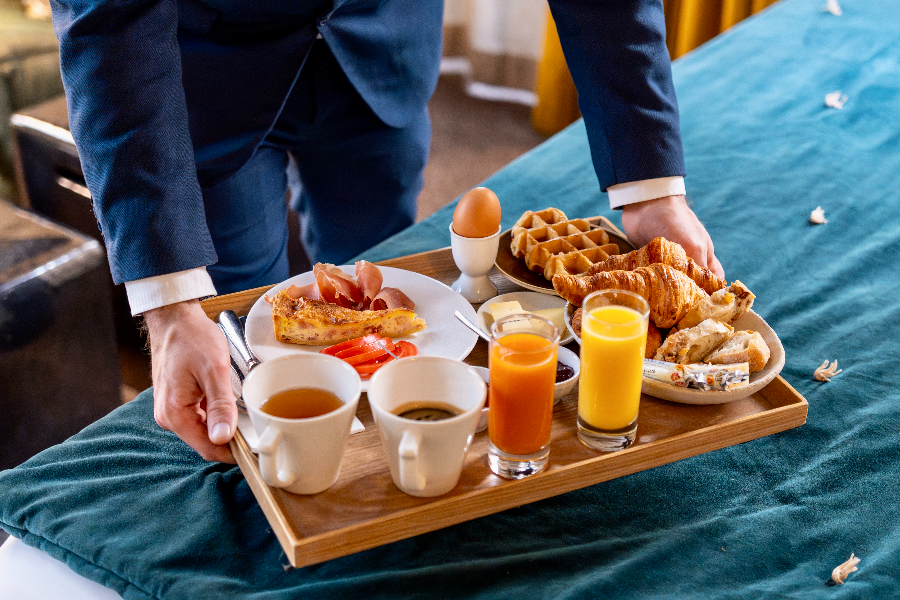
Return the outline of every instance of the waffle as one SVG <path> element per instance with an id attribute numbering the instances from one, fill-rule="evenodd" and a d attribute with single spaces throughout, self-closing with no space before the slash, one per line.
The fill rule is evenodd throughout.
<path id="1" fill-rule="evenodd" d="M 610 254 L 619 254 L 618 245 L 610 243 L 607 233 L 601 229 L 591 229 L 589 223 L 583 219 L 569 220 L 563 212 L 555 208 L 549 208 L 538 212 L 526 211 L 512 229 L 512 239 L 511 250 L 513 255 L 524 260 L 530 270 L 540 272 L 550 281 L 555 273 L 565 272 L 574 275 L 586 272 L 592 264 L 606 260 Z"/>
<path id="2" fill-rule="evenodd" d="M 512 238 L 511 251 L 516 258 L 524 258 L 527 254 L 536 244 L 567 236 L 589 231 L 591 225 L 583 219 L 568 220 L 563 212 L 555 208 L 549 208 L 538 212 L 526 211 L 513 227 L 511 232 Z"/>

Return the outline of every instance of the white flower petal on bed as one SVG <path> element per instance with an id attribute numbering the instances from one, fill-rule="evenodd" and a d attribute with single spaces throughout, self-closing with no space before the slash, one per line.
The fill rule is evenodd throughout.
<path id="1" fill-rule="evenodd" d="M 821 12 L 828 12 L 836 16 L 840 16 L 843 14 L 842 9 L 840 5 L 837 0 L 827 0 L 826 5 L 821 8 Z"/>
<path id="2" fill-rule="evenodd" d="M 824 210 L 821 206 L 817 206 L 811 213 L 809 219 L 811 223 L 816 224 L 825 224 L 828 222 L 824 214 Z"/>
<path id="3" fill-rule="evenodd" d="M 825 106 L 838 109 L 842 109 L 848 98 L 846 94 L 842 94 L 841 90 L 838 90 L 825 95 Z"/>
<path id="4" fill-rule="evenodd" d="M 842 585 L 845 579 L 849 574 L 858 570 L 856 566 L 860 561 L 862 559 L 855 557 L 853 552 L 848 560 L 834 568 L 831 575 L 831 579 L 835 584 Z"/>
<path id="5" fill-rule="evenodd" d="M 837 369 L 838 363 L 836 359 L 830 366 L 827 358 L 820 367 L 815 370 L 814 374 L 814 378 L 819 381 L 829 382 L 831 377 L 833 377 L 842 372 L 842 369 Z"/>

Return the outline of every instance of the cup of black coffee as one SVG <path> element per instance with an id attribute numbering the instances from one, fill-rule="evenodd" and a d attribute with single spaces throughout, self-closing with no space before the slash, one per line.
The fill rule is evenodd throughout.
<path id="1" fill-rule="evenodd" d="M 391 362 L 377 371 L 369 383 L 368 398 L 388 460 L 393 481 L 399 489 L 412 496 L 431 497 L 445 494 L 456 486 L 486 398 L 486 386 L 480 375 L 465 363 L 442 357 L 413 357 Z"/>

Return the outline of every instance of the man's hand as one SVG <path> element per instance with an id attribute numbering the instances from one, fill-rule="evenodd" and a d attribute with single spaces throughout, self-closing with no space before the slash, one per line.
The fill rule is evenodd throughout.
<path id="1" fill-rule="evenodd" d="M 724 277 L 724 270 L 715 255 L 713 243 L 705 228 L 688 205 L 685 197 L 678 195 L 623 206 L 622 218 L 623 228 L 629 239 L 636 248 L 642 247 L 655 237 L 661 236 L 682 246 L 688 255 L 700 265 L 708 268 L 720 277 Z"/>
<path id="2" fill-rule="evenodd" d="M 235 462 L 227 443 L 233 436 L 237 422 L 237 411 L 231 387 L 229 353 L 227 342 L 218 326 L 205 315 L 196 299 L 157 308 L 144 313 L 150 339 L 154 393 L 154 416 L 160 426 L 175 433 L 208 461 Z"/>

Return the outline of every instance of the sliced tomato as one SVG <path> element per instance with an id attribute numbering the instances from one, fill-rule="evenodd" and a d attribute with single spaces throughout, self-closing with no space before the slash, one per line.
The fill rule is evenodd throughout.
<path id="1" fill-rule="evenodd" d="M 394 351 L 394 344 L 390 338 L 382 338 L 372 340 L 353 347 L 342 350 L 335 354 L 336 358 L 347 359 L 352 358 L 364 354 L 368 354 L 374 352 L 384 353 L 386 351 Z M 370 358 L 374 358 L 379 354 L 375 354 Z M 355 361 L 359 363 L 364 361 Z"/>
<path id="2" fill-rule="evenodd" d="M 354 367 L 360 375 L 370 375 L 389 362 L 396 359 L 389 354 L 385 353 L 384 355 L 368 362 L 353 364 Z M 415 344 L 402 340 L 394 344 L 393 353 L 398 358 L 402 358 L 414 356 L 418 355 L 418 350 Z"/>
<path id="3" fill-rule="evenodd" d="M 395 360 L 391 355 L 385 354 L 384 356 L 364 364 L 359 364 L 353 365 L 357 372 L 361 375 L 370 375 L 386 364 Z"/>
<path id="4" fill-rule="evenodd" d="M 369 376 L 385 364 L 399 358 L 414 356 L 418 355 L 418 349 L 414 344 L 402 340 L 395 343 L 389 338 L 375 333 L 342 342 L 321 350 L 320 353 L 334 356 L 343 360 L 354 367 L 361 376 Z"/>
<path id="5" fill-rule="evenodd" d="M 336 356 L 352 365 L 364 363 L 374 360 L 382 356 L 386 356 L 395 350 L 395 346 L 389 338 L 384 338 L 379 341 L 374 341 L 364 346 L 360 346 L 339 352 Z"/>
<path id="6" fill-rule="evenodd" d="M 395 348 L 394 353 L 399 358 L 409 357 L 418 355 L 418 348 L 413 344 L 405 340 L 401 340 L 395 344 Z"/>
<path id="7" fill-rule="evenodd" d="M 364 364 L 379 359 L 379 358 L 389 356 L 389 353 L 384 349 L 379 347 L 373 349 L 370 351 L 361 353 L 354 356 L 346 357 L 338 357 L 351 365 Z"/>
<path id="8" fill-rule="evenodd" d="M 333 345 L 319 351 L 320 353 L 335 356 L 340 352 L 351 348 L 364 347 L 373 342 L 383 340 L 387 338 L 383 338 L 380 334 L 375 333 L 365 336 L 356 338 Z"/>

